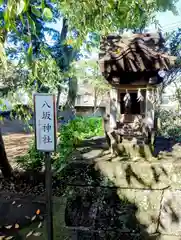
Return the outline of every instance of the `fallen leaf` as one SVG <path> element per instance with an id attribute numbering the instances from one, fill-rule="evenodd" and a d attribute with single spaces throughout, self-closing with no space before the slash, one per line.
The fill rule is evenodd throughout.
<path id="1" fill-rule="evenodd" d="M 37 216 L 38 215 L 40 214 L 40 210 L 39 208 L 36 212 Z"/>
<path id="2" fill-rule="evenodd" d="M 18 208 L 22 206 L 20 203 L 17 207 L 18 207 Z"/>
<path id="3" fill-rule="evenodd" d="M 26 238 L 32 235 L 33 233 L 33 231 L 30 231 L 26 236 Z"/>
<path id="4" fill-rule="evenodd" d="M 12 204 L 13 205 L 17 202 L 13 201 Z"/>
<path id="5" fill-rule="evenodd" d="M 9 240 L 15 238 L 13 236 L 9 236 L 4 238 L 7 240 Z"/>
<path id="6" fill-rule="evenodd" d="M 36 218 L 36 215 L 34 215 L 31 219 L 33 222 Z"/>
<path id="7" fill-rule="evenodd" d="M 41 228 L 43 224 L 41 221 L 38 226 L 38 228 Z"/>
<path id="8" fill-rule="evenodd" d="M 10 225 L 5 226 L 6 229 L 10 229 L 14 226 Z"/>
<path id="9" fill-rule="evenodd" d="M 38 237 L 42 235 L 42 233 L 40 232 L 36 232 L 32 234 L 37 237 Z"/>
<path id="10" fill-rule="evenodd" d="M 20 227 L 19 224 L 15 224 L 15 228 L 18 229 Z"/>

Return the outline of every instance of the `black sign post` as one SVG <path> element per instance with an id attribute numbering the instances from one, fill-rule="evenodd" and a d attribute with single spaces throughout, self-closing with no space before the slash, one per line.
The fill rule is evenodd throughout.
<path id="1" fill-rule="evenodd" d="M 52 180 L 51 157 L 51 153 L 55 151 L 56 149 L 56 135 L 57 123 L 56 112 L 55 95 L 47 94 L 43 94 L 39 93 L 41 94 L 35 94 L 34 97 L 34 102 L 35 124 L 35 136 L 36 146 L 37 150 L 44 152 L 45 158 L 45 174 L 46 196 L 46 206 L 47 214 L 46 218 L 47 222 L 47 240 L 53 240 L 53 213 L 52 208 L 53 210 L 52 199 Z"/>
<path id="2" fill-rule="evenodd" d="M 45 155 L 45 173 L 46 171 L 45 177 L 46 191 L 46 195 L 47 219 L 47 239 L 49 240 L 53 240 L 53 219 L 52 206 L 53 208 L 52 201 L 52 179 L 51 162 L 51 157 L 49 152 L 46 152 Z"/>

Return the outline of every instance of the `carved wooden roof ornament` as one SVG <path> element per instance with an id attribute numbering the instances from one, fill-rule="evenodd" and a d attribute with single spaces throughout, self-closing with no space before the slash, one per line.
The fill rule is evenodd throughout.
<path id="1" fill-rule="evenodd" d="M 157 83 L 162 81 L 165 70 L 166 71 L 175 64 L 176 57 L 170 56 L 162 51 L 164 42 L 164 40 L 159 32 L 154 34 L 134 34 L 130 37 L 118 36 L 113 36 L 103 37 L 101 42 L 100 49 L 99 59 L 100 69 L 104 77 L 112 84 L 121 84 L 130 83 L 141 80 L 149 82 L 153 84 Z"/>

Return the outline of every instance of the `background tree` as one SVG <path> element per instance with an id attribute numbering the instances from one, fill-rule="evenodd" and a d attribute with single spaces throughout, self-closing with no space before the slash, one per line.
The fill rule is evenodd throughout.
<path id="1" fill-rule="evenodd" d="M 7 75 L 7 71 L 3 67 L 1 74 L 4 79 L 6 83 L 6 93 L 4 88 L 4 94 L 12 93 L 21 87 L 25 92 L 29 94 L 31 100 L 32 98 L 32 92 L 36 91 L 39 92 L 58 92 L 57 103 L 57 110 L 59 103 L 59 98 L 62 90 L 65 86 L 67 80 L 69 87 L 69 92 L 68 96 L 67 105 L 70 105 L 70 101 L 75 100 L 76 94 L 76 87 L 77 83 L 76 78 L 72 75 L 71 66 L 71 62 L 75 59 L 78 52 L 77 50 L 75 51 L 71 46 L 67 44 L 66 39 L 68 33 L 67 30 L 67 24 L 65 19 L 63 19 L 62 31 L 58 32 L 52 29 L 48 29 L 44 30 L 44 23 L 38 25 L 42 30 L 50 33 L 54 39 L 55 44 L 51 46 L 45 42 L 44 37 L 44 32 L 39 31 L 34 38 L 32 47 L 32 53 L 33 61 L 31 65 L 26 65 L 24 50 L 23 52 L 22 49 L 18 48 L 19 52 L 17 54 L 17 48 L 14 52 L 12 48 L 8 48 L 7 53 L 11 60 L 16 59 L 20 61 L 8 76 Z M 20 43 L 26 46 L 27 44 L 26 39 L 19 38 L 19 36 L 13 35 L 10 33 L 10 38 L 8 39 L 11 44 L 16 44 L 20 45 Z M 18 108 L 18 112 L 22 114 L 28 120 L 30 116 L 29 114 L 24 114 L 22 110 Z M 17 70 L 16 74 L 13 77 L 14 69 Z M 4 167 L 5 170 L 9 171 L 7 167 Z M 24 73 L 24 78 L 22 78 L 22 73 Z M 32 102 L 29 102 L 30 106 L 32 106 Z M 7 84 L 7 78 L 8 80 L 8 87 Z M 22 70 L 18 71 L 18 68 Z M 4 166 L 4 160 L 2 165 Z M 4 78 L 5 75 L 8 77 Z M 8 67 L 11 65 L 9 63 Z M 15 100 L 13 98 L 13 103 Z M 8 162 L 6 157 L 7 164 Z"/>
<path id="2" fill-rule="evenodd" d="M 47 85 L 44 81 L 40 82 L 40 78 L 44 75 L 50 78 L 49 70 L 44 71 L 47 64 L 45 57 L 41 51 L 41 45 L 45 36 L 46 26 L 46 22 L 51 21 L 55 21 L 57 17 L 56 14 L 63 14 L 65 24 L 64 25 L 63 30 L 68 31 L 70 38 L 73 39 L 71 45 L 73 46 L 81 46 L 83 42 L 87 37 L 88 33 L 95 33 L 98 35 L 105 35 L 111 32 L 116 32 L 121 29 L 126 28 L 132 29 L 134 28 L 143 27 L 150 21 L 154 21 L 155 17 L 155 12 L 168 10 L 176 11 L 174 5 L 177 0 L 157 1 L 151 1 L 147 2 L 131 0 L 119 1 L 114 1 L 110 0 L 98 2 L 94 0 L 81 2 L 73 0 L 69 1 L 65 0 L 29 0 L 0 0 L 0 22 L 1 26 L 0 33 L 0 57 L 2 65 L 7 68 L 7 64 L 6 51 L 12 59 L 21 57 L 21 62 L 29 63 L 23 67 L 28 73 L 28 79 L 32 83 L 27 85 L 31 90 L 34 86 L 41 90 L 42 85 Z M 68 45 L 70 44 L 65 43 L 61 45 L 64 54 L 63 61 L 68 60 L 64 67 L 58 70 L 58 60 L 55 65 L 53 53 L 49 59 L 51 63 L 51 70 L 59 74 L 67 74 L 74 51 L 69 51 Z M 5 156 L 4 151 L 4 144 L 1 136 L 0 140 L 1 150 L 1 159 L 0 164 L 3 171 L 4 175 L 10 175 L 11 171 L 4 163 Z M 72 89 L 76 88 L 76 81 L 69 81 L 69 96 L 71 97 Z M 7 41 L 17 45 L 16 49 L 11 47 L 5 49 Z M 65 37 L 62 39 L 68 38 L 68 34 L 62 33 Z M 67 58 L 64 59 L 65 55 L 68 54 Z M 71 80 L 70 75 L 67 79 Z M 75 94 L 72 95 L 75 99 Z M 39 77 L 37 73 L 41 74 Z"/>
<path id="3" fill-rule="evenodd" d="M 175 31 L 173 31 L 170 33 L 165 34 L 166 42 L 166 44 L 165 45 L 170 54 L 177 57 L 176 63 L 174 67 L 168 71 L 167 75 L 166 76 L 163 81 L 161 94 L 165 92 L 167 87 L 172 87 L 174 90 L 172 98 L 173 101 L 178 101 L 178 102 L 181 108 L 181 66 L 180 68 L 181 60 L 181 28 L 177 28 L 179 29 Z"/>
<path id="4" fill-rule="evenodd" d="M 5 53 L 5 46 L 6 48 L 6 52 L 8 55 L 9 59 L 28 60 L 26 61 L 30 63 L 36 54 L 41 42 L 39 39 L 40 35 L 42 37 L 44 30 L 46 20 L 52 19 L 52 11 L 48 10 L 54 6 L 44 2 L 44 6 L 39 7 L 40 1 L 28 1 L 19 1 L 1 1 L 0 14 L 1 25 L 0 38 L 0 56 L 3 66 L 1 67 L 1 80 L 9 80 L 6 83 L 6 88 L 3 93 L 6 93 L 18 89 L 20 83 L 25 87 L 26 85 L 26 81 L 22 81 L 29 78 L 22 78 L 21 71 L 17 71 L 20 66 L 12 66 L 12 64 L 7 63 Z M 5 178 L 12 175 L 12 169 L 8 161 L 5 150 L 3 139 L 0 132 L 0 167 Z M 11 48 L 9 45 L 5 44 L 6 42 L 11 43 Z M 13 49 L 12 45 L 16 46 Z M 5 67 L 6 72 L 2 67 Z M 28 77 L 28 70 L 26 75 Z"/>
<path id="5" fill-rule="evenodd" d="M 0 2 L 1 6 L 1 33 L 0 37 L 1 41 L 1 54 L 0 56 L 3 62 L 5 56 L 3 47 L 4 43 L 3 39 L 7 37 L 7 33 L 11 32 L 11 33 L 26 39 L 28 44 L 28 60 L 31 60 L 33 49 L 36 49 L 36 45 L 33 40 L 34 36 L 36 37 L 36 33 L 37 31 L 41 32 L 41 26 L 39 29 L 36 23 L 42 23 L 42 20 L 51 20 L 53 17 L 53 12 L 59 13 L 61 12 L 68 21 L 69 28 L 73 35 L 77 35 L 81 41 L 84 40 L 89 32 L 94 32 L 103 35 L 111 32 L 115 32 L 121 29 L 134 29 L 140 27 L 144 27 L 151 21 L 155 21 L 155 12 L 170 10 L 176 13 L 175 4 L 177 0 L 154 1 L 154 0 L 148 2 L 140 0 L 138 1 L 133 0 L 129 1 L 114 1 L 110 0 L 97 2 L 96 0 L 89 0 L 84 2 L 72 0 L 70 1 L 65 0 L 61 1 L 57 0 L 29 0 L 31 1 L 23 0 L 9 0 L 3 1 Z"/>
<path id="6" fill-rule="evenodd" d="M 64 0 L 59 3 L 60 9 L 64 15 L 68 20 L 70 29 L 76 29 L 78 31 L 79 39 L 85 39 L 85 38 L 89 32 L 93 32 L 98 33 L 102 35 L 106 35 L 110 33 L 114 33 L 122 29 L 134 29 L 143 28 L 151 22 L 155 22 L 155 16 L 156 12 L 161 11 L 172 10 L 176 15 L 177 11 L 174 4 L 178 1 L 173 0 L 157 1 L 137 1 L 133 0 L 129 1 L 114 1 L 110 0 L 97 2 L 96 0 L 86 1 L 82 2 L 80 1 L 78 2 L 74 0 L 68 1 Z"/>
<path id="7" fill-rule="evenodd" d="M 65 107 L 70 107 L 75 105 L 75 101 L 77 90 L 77 80 L 75 76 L 73 76 L 72 71 L 72 63 L 77 60 L 79 59 L 80 55 L 79 51 L 80 50 L 75 47 L 73 48 L 70 41 L 68 41 L 68 23 L 66 18 L 63 18 L 62 24 L 62 28 L 61 33 L 54 31 L 54 35 L 56 35 L 56 41 L 54 45 L 50 48 L 51 47 L 48 48 L 51 55 L 55 60 L 59 68 L 64 75 L 62 79 L 59 81 L 63 81 L 64 83 L 68 82 L 68 94 L 67 101 L 65 105 Z M 57 94 L 57 109 L 59 108 L 59 104 L 60 96 L 62 89 L 62 85 L 58 83 Z"/>
<path id="8" fill-rule="evenodd" d="M 6 112 L 7 110 L 5 105 L 4 107 L 4 104 L 2 100 L 3 97 L 7 97 L 7 95 L 12 96 L 12 94 L 16 92 L 26 84 L 27 80 L 27 71 L 21 68 L 21 65 L 16 65 L 11 62 L 7 62 L 7 70 L 5 70 L 1 65 L 0 72 L 0 84 L 1 88 L 0 90 L 1 96 L 1 100 L 0 104 L 2 109 L 3 107 Z M 1 132 L 0 133 L 0 168 L 4 177 L 9 178 L 12 174 L 12 169 L 10 164 L 9 164 L 5 149 L 4 143 Z"/>
<path id="9" fill-rule="evenodd" d="M 89 86 L 92 91 L 93 89 L 94 101 L 94 114 L 98 108 L 101 102 L 105 99 L 106 99 L 108 93 L 110 89 L 110 86 L 108 82 L 106 82 L 100 71 L 98 62 L 93 59 L 91 60 L 80 60 L 77 64 L 76 70 L 76 74 L 78 81 L 79 84 L 85 84 L 85 87 L 88 88 Z"/>

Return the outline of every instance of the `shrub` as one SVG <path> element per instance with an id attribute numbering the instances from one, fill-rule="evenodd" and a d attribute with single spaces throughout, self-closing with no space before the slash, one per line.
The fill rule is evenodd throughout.
<path id="1" fill-rule="evenodd" d="M 181 117 L 179 113 L 171 110 L 165 110 L 161 109 L 158 115 L 159 118 L 161 123 L 161 126 L 159 130 L 159 134 L 164 136 L 167 137 L 171 137 L 175 139 L 176 141 L 180 141 L 181 139 Z"/>
<path id="2" fill-rule="evenodd" d="M 42 169 L 43 161 L 43 153 L 36 150 L 35 143 L 35 141 L 32 141 L 30 144 L 28 151 L 24 156 L 20 156 L 16 158 L 17 163 L 21 166 L 20 167 L 28 171 L 29 170 L 40 171 Z"/>
<path id="3" fill-rule="evenodd" d="M 69 121 L 66 125 L 62 125 L 59 130 L 58 133 L 58 142 L 57 149 L 56 153 L 52 155 L 53 166 L 57 172 L 61 170 L 63 166 L 67 163 L 68 158 L 70 155 L 81 142 L 82 141 L 89 138 L 96 136 L 102 136 L 103 134 L 102 123 L 102 119 L 100 118 L 92 117 L 88 118 L 82 117 L 78 117 L 73 120 Z M 36 150 L 34 141 L 30 146 L 27 154 L 23 156 L 17 158 L 17 162 L 23 169 L 28 170 L 39 170 L 42 168 L 43 162 L 43 154 Z"/>
<path id="4" fill-rule="evenodd" d="M 61 170 L 62 166 L 64 166 L 65 163 L 66 165 L 66 161 L 75 148 L 84 140 L 95 136 L 102 136 L 103 134 L 102 123 L 102 119 L 100 118 L 93 117 L 89 118 L 77 117 L 77 118 L 69 122 L 68 124 L 61 126 L 59 131 L 58 138 L 60 143 L 58 144 L 57 149 L 57 153 L 55 157 L 54 165 L 56 169 L 57 170 Z"/>

